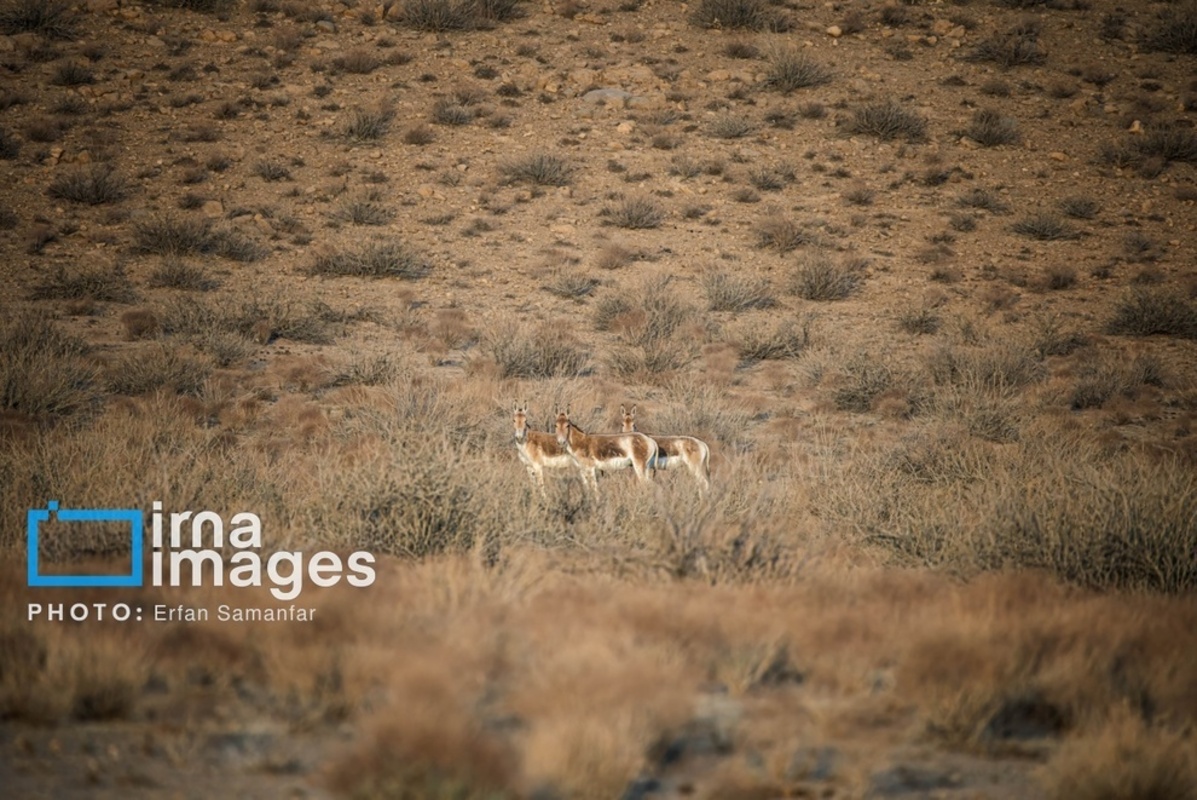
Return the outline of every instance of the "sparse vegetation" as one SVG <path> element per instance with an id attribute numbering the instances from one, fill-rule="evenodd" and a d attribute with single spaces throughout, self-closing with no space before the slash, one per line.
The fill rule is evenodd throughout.
<path id="1" fill-rule="evenodd" d="M 1193 339 L 1197 337 L 1197 305 L 1180 295 L 1175 289 L 1162 287 L 1158 288 L 1136 288 L 1121 298 L 1115 308 L 1114 314 L 1106 327 L 1108 333 L 1135 336 L 1170 335 Z"/>
<path id="2" fill-rule="evenodd" d="M 253 262 L 264 256 L 263 248 L 232 229 L 214 229 L 211 220 L 191 217 L 178 217 L 167 214 L 159 214 L 140 220 L 134 224 L 134 237 L 135 247 L 139 252 L 169 256 L 182 256 L 212 253 L 238 262 Z"/>
<path id="3" fill-rule="evenodd" d="M 0 323 L 0 349 L 5 355 L 0 360 L 0 409 L 29 415 L 33 417 L 70 415 L 94 407 L 100 399 L 95 387 L 97 372 L 86 358 L 91 349 L 82 341 L 64 333 L 42 315 L 35 312 L 26 312 Z"/>
<path id="4" fill-rule="evenodd" d="M 1100 204 L 1093 198 L 1082 196 L 1072 196 L 1062 200 L 1060 204 L 1061 211 L 1068 216 L 1078 219 L 1089 220 L 1094 219 L 1100 210 Z"/>
<path id="5" fill-rule="evenodd" d="M 195 6 L 79 0 L 59 7 L 74 43 L 34 29 L 0 35 L 5 289 L 0 322 L 0 498 L 8 524 L 0 526 L 0 715 L 6 739 L 3 795 L 31 797 L 86 793 L 518 798 L 924 796 L 1188 796 L 1195 742 L 1190 653 L 1197 649 L 1195 513 L 1197 284 L 1191 226 L 1197 85 L 1190 60 L 1149 44 L 1163 20 L 1181 21 L 1189 3 L 1040 0 L 810 4 L 724 0 L 678 10 L 634 0 L 553 2 L 505 31 L 489 31 L 531 5 L 477 1 L 196 0 Z M 226 520 L 225 585 L 83 590 L 72 597 L 106 602 L 104 621 L 27 619 L 31 606 L 67 595 L 26 587 L 25 511 L 53 499 L 74 508 L 213 509 Z M 601 474 L 594 494 L 566 458 L 532 483 L 513 442 L 509 410 L 518 401 L 543 433 L 563 407 L 589 432 L 618 431 L 620 405 L 635 406 L 641 430 L 698 437 L 711 447 L 706 491 L 683 469 L 656 470 L 647 486 L 620 472 Z M 131 550 L 123 525 L 64 526 L 48 521 L 39 552 L 50 572 L 124 573 Z M 110 610 L 136 596 L 156 608 L 314 608 L 311 623 L 112 624 Z M 231 584 L 228 515 L 260 514 L 264 585 L 301 555 L 302 599 Z M 371 587 L 320 587 L 316 552 L 373 554 L 379 578 Z M 854 128 L 862 107 L 886 102 L 918 119 L 883 134 Z M 1010 229 L 1041 213 L 1085 243 L 1035 241 Z M 1035 38 L 1061 61 L 1019 67 Z M 437 101 L 465 127 L 433 121 Z"/>
<path id="6" fill-rule="evenodd" d="M 828 68 L 816 61 L 800 50 L 784 48 L 776 48 L 767 55 L 767 66 L 764 83 L 768 88 L 787 94 L 800 89 L 824 85 L 832 81 L 832 74 Z"/>
<path id="7" fill-rule="evenodd" d="M 500 165 L 500 174 L 506 183 L 529 183 L 541 186 L 568 186 L 573 180 L 574 168 L 566 158 L 552 154 L 535 154 Z"/>
<path id="8" fill-rule="evenodd" d="M 148 285 L 153 288 L 165 288 L 196 291 L 209 291 L 218 287 L 220 283 L 209 276 L 207 272 L 203 267 L 172 256 L 167 256 L 149 277 Z"/>
<path id="9" fill-rule="evenodd" d="M 130 192 L 130 183 L 110 165 L 98 164 L 77 170 L 68 171 L 56 177 L 49 186 L 49 194 L 53 197 L 60 198 L 87 205 L 99 205 L 118 202 L 126 198 Z"/>
<path id="10" fill-rule="evenodd" d="M 815 301 L 831 301 L 847 299 L 862 286 L 864 276 L 861 269 L 853 264 L 844 264 L 836 261 L 824 252 L 814 252 L 800 259 L 791 273 L 790 280 L 791 292 L 805 299 Z"/>
<path id="11" fill-rule="evenodd" d="M 1017 121 L 991 109 L 983 109 L 976 112 L 969 126 L 965 131 L 965 135 L 983 146 L 988 147 L 1018 143 L 1021 138 Z"/>
<path id="12" fill-rule="evenodd" d="M 11 35 L 26 33 L 36 33 L 51 39 L 70 40 L 76 36 L 76 22 L 71 3 L 64 0 L 6 0 L 0 7 L 0 33 Z"/>
<path id="13" fill-rule="evenodd" d="M 757 241 L 759 247 L 775 249 L 780 253 L 787 253 L 799 247 L 818 243 L 818 237 L 796 221 L 788 217 L 772 216 L 764 219 L 757 225 Z"/>
<path id="14" fill-rule="evenodd" d="M 549 326 L 543 326 L 532 329 L 513 323 L 498 327 L 483 338 L 480 344 L 482 354 L 495 364 L 501 377 L 529 379 L 579 376 L 587 368 L 588 358 L 585 351 L 566 331 Z"/>
<path id="15" fill-rule="evenodd" d="M 1016 29 L 1007 33 L 994 36 L 984 40 L 969 52 L 967 57 L 971 60 L 981 62 L 991 62 L 1008 69 L 1017 66 L 1043 64 L 1046 60 L 1046 54 L 1039 45 L 1037 33 L 1033 30 Z"/>
<path id="16" fill-rule="evenodd" d="M 756 125 L 749 119 L 739 114 L 723 114 L 713 119 L 708 128 L 709 134 L 715 139 L 738 139 L 748 135 L 754 131 Z"/>
<path id="17" fill-rule="evenodd" d="M 1053 214 L 1047 213 L 1037 213 L 1025 217 L 1014 223 L 1012 228 L 1015 232 L 1039 241 L 1054 241 L 1079 238 L 1079 234 L 1072 228 Z"/>
<path id="18" fill-rule="evenodd" d="M 137 294 L 122 265 L 108 267 L 100 266 L 69 269 L 61 265 L 34 287 L 31 296 L 33 300 L 70 300 L 87 299 L 104 302 L 131 303 L 137 301 Z"/>
<path id="19" fill-rule="evenodd" d="M 345 127 L 345 135 L 351 142 L 374 142 L 384 137 L 388 132 L 394 117 L 394 111 L 389 107 L 378 107 L 374 108 L 359 108 L 352 111 Z M 411 129 L 404 141 L 414 144 L 425 144 L 431 141 L 411 141 Z"/>
<path id="20" fill-rule="evenodd" d="M 847 125 L 847 129 L 850 133 L 873 136 L 886 141 L 901 138 L 913 143 L 925 142 L 928 138 L 926 119 L 892 102 L 869 103 L 854 110 L 852 116 Z"/>
<path id="21" fill-rule="evenodd" d="M 425 257 L 402 243 L 392 240 L 370 242 L 356 250 L 338 250 L 317 255 L 311 269 L 313 274 L 337 277 L 351 276 L 355 277 L 417 279 L 426 276 L 431 270 L 431 265 Z"/>
<path id="22" fill-rule="evenodd" d="M 740 312 L 755 309 L 769 308 L 777 304 L 769 280 L 740 275 L 722 269 L 709 269 L 701 275 L 700 282 L 707 299 L 708 309 L 712 311 L 723 311 Z"/>
<path id="23" fill-rule="evenodd" d="M 692 14 L 691 20 L 695 25 L 706 28 L 779 32 L 788 29 L 788 21 L 762 0 L 699 0 Z"/>
<path id="24" fill-rule="evenodd" d="M 606 206 L 599 212 L 605 223 L 622 228 L 635 230 L 644 229 L 650 229 L 658 227 L 665 218 L 665 213 L 661 206 L 654 201 L 646 197 L 633 197 L 624 199 L 612 205 Z"/>

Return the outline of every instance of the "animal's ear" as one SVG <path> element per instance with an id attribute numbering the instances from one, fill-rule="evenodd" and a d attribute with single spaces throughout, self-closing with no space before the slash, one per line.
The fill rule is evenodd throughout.
<path id="1" fill-rule="evenodd" d="M 567 418 L 571 416 L 570 411 L 570 406 L 568 403 L 565 409 L 565 414 Z"/>
<path id="2" fill-rule="evenodd" d="M 634 404 L 632 407 L 630 413 L 632 417 L 636 416 L 638 406 Z"/>
<path id="3" fill-rule="evenodd" d="M 626 416 L 628 412 L 627 411 L 624 405 L 621 404 L 620 408 L 620 412 L 619 412 L 621 417 Z"/>

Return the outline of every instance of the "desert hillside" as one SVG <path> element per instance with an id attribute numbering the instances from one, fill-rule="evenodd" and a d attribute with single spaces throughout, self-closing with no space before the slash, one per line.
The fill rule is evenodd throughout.
<path id="1" fill-rule="evenodd" d="M 1095 0 L 887 2 L 356 0 L 0 0 L 0 782 L 20 797 L 662 798 L 667 797 L 1193 798 L 1197 778 L 1197 252 L 1197 4 Z M 289 601 L 267 587 L 27 588 L 27 510 L 61 507 L 253 512 L 262 522 L 260 551 L 374 555 L 372 585 L 305 586 Z M 538 489 L 517 454 L 512 410 L 527 403 L 531 429 L 552 432 L 558 410 L 587 432 L 616 432 L 633 406 L 639 431 L 694 436 L 709 445 L 710 490 L 684 469 L 604 473 L 591 493 L 567 456 Z M 56 527 L 37 540 L 49 574 L 113 574 L 129 567 L 130 543 L 118 526 Z M 56 620 L 30 610 L 60 603 L 128 604 L 136 619 Z M 220 619 L 219 610 L 294 607 L 308 616 L 281 621 Z"/>

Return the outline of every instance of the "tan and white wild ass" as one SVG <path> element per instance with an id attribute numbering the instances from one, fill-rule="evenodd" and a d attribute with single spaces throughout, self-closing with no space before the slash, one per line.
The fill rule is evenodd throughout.
<path id="1" fill-rule="evenodd" d="M 706 492 L 710 487 L 710 448 L 706 443 L 696 437 L 681 435 L 665 435 L 648 434 L 658 446 L 658 455 L 650 466 L 654 469 L 670 469 L 682 467 L 687 468 L 699 483 L 701 490 Z M 621 405 L 622 431 L 626 433 L 636 432 L 636 414 L 637 406 L 633 405 L 630 411 Z"/>
<path id="2" fill-rule="evenodd" d="M 577 469 L 577 462 L 559 442 L 555 434 L 531 430 L 528 426 L 527 417 L 528 406 L 526 400 L 522 406 L 516 405 L 513 410 L 514 435 L 520 459 L 524 464 L 530 477 L 544 495 L 545 490 L 544 469 Z"/>
<path id="3" fill-rule="evenodd" d="M 569 452 L 582 472 L 583 480 L 588 483 L 598 496 L 597 472 L 632 468 L 640 480 L 646 482 L 650 479 L 650 465 L 658 458 L 658 447 L 651 438 L 639 433 L 587 434 L 571 422 L 568 409 L 558 412 L 556 419 L 556 441 Z"/>

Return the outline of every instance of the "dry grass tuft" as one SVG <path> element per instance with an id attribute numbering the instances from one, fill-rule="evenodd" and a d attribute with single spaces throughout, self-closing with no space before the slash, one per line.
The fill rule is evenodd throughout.
<path id="1" fill-rule="evenodd" d="M 130 303 L 138 301 L 137 293 L 123 266 L 119 265 L 107 267 L 81 268 L 69 270 L 62 265 L 34 287 L 30 297 L 35 300 L 72 300 L 87 299 L 103 302 Z"/>
<path id="2" fill-rule="evenodd" d="M 647 197 L 633 197 L 624 199 L 612 205 L 605 206 L 599 213 L 605 224 L 632 230 L 650 229 L 657 228 L 665 218 L 666 214 L 663 208 L 655 201 Z"/>
<path id="3" fill-rule="evenodd" d="M 827 67 L 811 58 L 805 52 L 796 49 L 779 47 L 770 51 L 767 56 L 767 64 L 764 83 L 766 87 L 785 94 L 801 89 L 824 85 L 832 81 L 832 73 Z"/>
<path id="4" fill-rule="evenodd" d="M 1127 710 L 1097 732 L 1081 735 L 1065 742 L 1040 773 L 1049 798 L 1056 800 L 1111 800 L 1115 798 L 1151 798 L 1155 800 L 1191 800 L 1197 781 L 1197 751 L 1191 737 L 1162 725 L 1153 725 Z"/>
<path id="5" fill-rule="evenodd" d="M 723 270 L 711 269 L 702 274 L 700 281 L 708 303 L 708 310 L 739 312 L 756 309 L 771 308 L 777 304 L 769 281 L 765 278 L 756 278 Z"/>
<path id="6" fill-rule="evenodd" d="M 857 292 L 864 282 L 864 272 L 857 264 L 845 264 L 832 259 L 827 253 L 815 252 L 799 260 L 790 275 L 790 290 L 795 294 L 807 300 L 824 301 L 844 300 Z"/>
<path id="7" fill-rule="evenodd" d="M 54 179 L 49 186 L 48 192 L 53 197 L 60 198 L 87 205 L 99 205 L 117 202 L 127 197 L 130 192 L 130 186 L 127 180 L 107 164 L 96 164 L 81 169 L 65 172 Z"/>
<path id="8" fill-rule="evenodd" d="M 496 328 L 484 336 L 480 344 L 482 354 L 497 366 L 501 377 L 529 379 L 559 377 L 575 377 L 586 371 L 589 359 L 584 349 L 565 331 L 557 327 L 543 326 L 533 330 L 513 323 Z"/>
<path id="9" fill-rule="evenodd" d="M 15 316 L 0 325 L 0 351 L 5 354 L 0 360 L 0 408 L 35 417 L 68 415 L 94 407 L 99 400 L 95 387 L 97 372 L 86 358 L 91 349 L 83 342 L 66 334 L 42 316 L 31 313 Z"/>
<path id="10" fill-rule="evenodd" d="M 846 129 L 849 133 L 873 136 L 879 139 L 886 141 L 902 138 L 912 143 L 920 143 L 928 140 L 927 122 L 925 118 L 892 102 L 881 102 L 868 104 L 854 109 L 852 117 L 847 123 Z"/>
<path id="11" fill-rule="evenodd" d="M 1116 306 L 1114 315 L 1105 327 L 1108 333 L 1134 336 L 1171 335 L 1193 339 L 1197 338 L 1197 307 L 1173 288 L 1136 288 L 1123 297 Z"/>
<path id="12" fill-rule="evenodd" d="M 500 173 L 505 183 L 528 183 L 541 186 L 552 186 L 556 187 L 569 185 L 573 181 L 574 168 L 567 159 L 556 155 L 540 153 L 509 162 L 500 166 Z"/>
<path id="13" fill-rule="evenodd" d="M 703 28 L 781 32 L 789 29 L 789 19 L 772 10 L 764 0 L 699 0 L 691 16 L 692 23 Z"/>
<path id="14" fill-rule="evenodd" d="M 402 243 L 392 240 L 369 242 L 357 250 L 335 250 L 317 255 L 310 269 L 312 274 L 336 277 L 396 278 L 412 280 L 424 277 L 431 271 L 431 264 L 426 258 Z"/>

